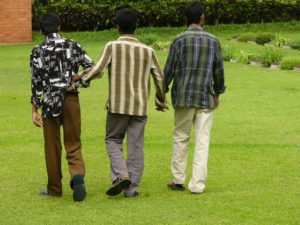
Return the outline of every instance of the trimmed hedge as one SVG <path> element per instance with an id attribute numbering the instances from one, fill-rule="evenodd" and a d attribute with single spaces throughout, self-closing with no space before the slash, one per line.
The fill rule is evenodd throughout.
<path id="1" fill-rule="evenodd" d="M 139 15 L 139 26 L 143 27 L 148 26 L 181 26 L 185 24 L 184 12 L 186 5 L 192 0 L 132 0 L 130 1 L 120 0 L 35 0 L 32 6 L 33 10 L 33 28 L 38 31 L 39 27 L 38 22 L 41 15 L 47 12 L 56 14 L 61 17 L 64 30 L 75 30 L 79 31 L 88 30 L 100 30 L 112 28 L 116 25 L 114 19 L 116 9 L 123 6 L 129 6 L 135 9 Z M 253 23 L 300 20 L 300 0 L 291 1 L 261 0 L 221 0 L 204 0 L 206 7 L 205 15 L 207 24 L 230 23 L 236 23 L 238 24 L 251 22 Z"/>

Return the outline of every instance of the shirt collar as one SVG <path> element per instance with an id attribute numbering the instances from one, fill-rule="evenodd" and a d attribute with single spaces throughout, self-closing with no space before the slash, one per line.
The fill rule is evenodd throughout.
<path id="1" fill-rule="evenodd" d="M 138 39 L 133 35 L 127 34 L 123 34 L 125 35 L 121 35 L 118 39 L 119 40 L 123 40 L 127 41 L 138 42 Z"/>
<path id="2" fill-rule="evenodd" d="M 190 25 L 188 29 L 189 31 L 194 30 L 201 30 L 202 32 L 203 28 L 201 26 L 191 25 L 191 27 Z"/>
<path id="3" fill-rule="evenodd" d="M 57 33 L 51 33 L 46 36 L 46 40 L 57 38 L 58 38 L 62 37 Z"/>

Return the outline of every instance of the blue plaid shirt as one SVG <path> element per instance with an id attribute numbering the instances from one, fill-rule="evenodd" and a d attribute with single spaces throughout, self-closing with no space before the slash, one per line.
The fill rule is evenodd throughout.
<path id="1" fill-rule="evenodd" d="M 206 109 L 214 109 L 215 105 L 214 96 L 218 95 L 225 92 L 223 62 L 220 44 L 217 38 L 206 32 L 200 27 L 193 26 L 179 36 L 172 42 L 168 58 L 164 70 L 167 91 L 170 84 L 173 80 L 173 85 L 171 90 L 172 104 L 175 109 L 180 107 Z"/>

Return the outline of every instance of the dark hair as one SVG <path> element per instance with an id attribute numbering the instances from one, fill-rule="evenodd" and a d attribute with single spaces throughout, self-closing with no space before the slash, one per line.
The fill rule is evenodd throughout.
<path id="1" fill-rule="evenodd" d="M 46 14 L 40 18 L 40 28 L 43 34 L 46 35 L 51 34 L 49 33 L 54 33 L 58 32 L 58 26 L 61 25 L 61 21 L 59 17 L 53 14 Z"/>
<path id="2" fill-rule="evenodd" d="M 198 24 L 202 15 L 204 14 L 204 7 L 203 3 L 199 2 L 196 2 L 192 3 L 186 7 L 185 13 L 187 20 L 187 24 L 189 25 L 193 23 L 194 23 Z"/>
<path id="3" fill-rule="evenodd" d="M 116 22 L 120 30 L 125 34 L 134 34 L 135 31 L 137 27 L 137 15 L 135 11 L 133 9 L 129 8 L 122 8 L 118 10 L 116 14 Z"/>

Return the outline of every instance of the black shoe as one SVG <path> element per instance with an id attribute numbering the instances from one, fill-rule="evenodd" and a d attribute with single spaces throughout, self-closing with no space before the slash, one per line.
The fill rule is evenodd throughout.
<path id="1" fill-rule="evenodd" d="M 124 194 L 126 198 L 137 197 L 139 194 L 140 193 L 136 191 L 132 194 L 128 194 L 124 193 Z"/>
<path id="2" fill-rule="evenodd" d="M 73 200 L 76 201 L 83 201 L 85 199 L 86 195 L 86 188 L 85 188 L 83 176 L 79 174 L 76 174 L 73 178 L 71 182 L 71 187 L 73 190 Z"/>
<path id="3" fill-rule="evenodd" d="M 173 182 L 171 182 L 167 184 L 168 188 L 170 188 L 172 190 L 184 191 L 185 190 L 185 186 L 184 188 L 183 184 L 177 184 Z"/>
<path id="4" fill-rule="evenodd" d="M 131 182 L 128 178 L 123 178 L 125 179 L 119 179 L 114 182 L 113 183 L 112 187 L 109 188 L 106 192 L 106 194 L 110 196 L 114 196 L 120 194 L 123 190 L 124 189 L 128 188 L 130 186 Z"/>

